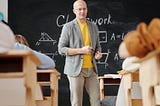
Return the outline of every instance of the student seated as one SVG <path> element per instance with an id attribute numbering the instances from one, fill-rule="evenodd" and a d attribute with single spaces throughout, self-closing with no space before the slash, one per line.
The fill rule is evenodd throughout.
<path id="1" fill-rule="evenodd" d="M 14 35 L 14 34 L 13 30 L 9 27 L 8 23 L 3 20 L 1 20 L 0 23 L 0 34 L 1 32 L 0 37 L 0 53 L 3 53 L 8 51 L 12 49 L 23 50 L 29 50 L 33 51 L 33 52 L 38 58 L 42 63 L 42 65 L 37 66 L 37 69 L 51 69 L 56 67 L 55 64 L 54 60 L 48 56 L 44 54 L 31 49 L 30 47 L 29 49 L 29 45 L 26 39 L 21 35 Z"/>
<path id="2" fill-rule="evenodd" d="M 42 63 L 42 65 L 37 66 L 37 69 L 50 69 L 55 68 L 55 63 L 53 59 L 46 55 L 31 49 L 30 47 L 29 49 L 29 45 L 26 39 L 21 35 L 15 35 L 16 43 L 14 45 L 14 49 L 23 50 L 29 50 L 33 51 L 33 52 L 39 59 Z"/>

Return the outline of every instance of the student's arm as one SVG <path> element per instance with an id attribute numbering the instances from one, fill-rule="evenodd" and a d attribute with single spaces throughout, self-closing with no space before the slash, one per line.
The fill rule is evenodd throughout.
<path id="1" fill-rule="evenodd" d="M 55 63 L 53 59 L 46 55 L 36 51 L 33 51 L 33 52 L 39 59 L 42 63 L 43 64 L 36 67 L 39 69 L 48 69 L 55 68 Z"/>
<path id="2" fill-rule="evenodd" d="M 15 43 L 14 48 L 14 49 L 21 50 L 29 50 L 33 51 L 33 52 L 38 58 L 42 63 L 43 64 L 36 67 L 39 69 L 48 69 L 55 68 L 55 63 L 53 59 L 48 56 L 44 54 L 31 49 L 30 47 L 29 49 L 29 47 L 19 43 Z"/>

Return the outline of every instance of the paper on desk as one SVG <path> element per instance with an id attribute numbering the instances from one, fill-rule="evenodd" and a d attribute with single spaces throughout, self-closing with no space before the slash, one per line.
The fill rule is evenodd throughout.
<path id="1" fill-rule="evenodd" d="M 122 76 L 123 75 L 115 74 L 104 74 L 104 77 L 110 77 L 114 79 L 121 78 Z"/>

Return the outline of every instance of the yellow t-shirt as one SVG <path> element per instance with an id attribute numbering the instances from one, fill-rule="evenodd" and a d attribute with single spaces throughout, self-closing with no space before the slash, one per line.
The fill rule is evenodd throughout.
<path id="1" fill-rule="evenodd" d="M 83 23 L 79 22 L 77 23 L 79 24 L 82 35 L 83 41 L 84 46 L 91 46 L 90 39 L 90 35 L 87 23 Z M 92 58 L 92 54 L 85 54 L 84 56 L 82 68 L 93 68 Z"/>

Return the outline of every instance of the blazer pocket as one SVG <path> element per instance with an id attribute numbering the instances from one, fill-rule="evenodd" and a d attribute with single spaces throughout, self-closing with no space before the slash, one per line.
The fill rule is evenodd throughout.
<path id="1" fill-rule="evenodd" d="M 74 56 L 67 56 L 66 58 L 66 62 L 68 62 L 73 63 L 75 59 L 74 60 Z"/>

